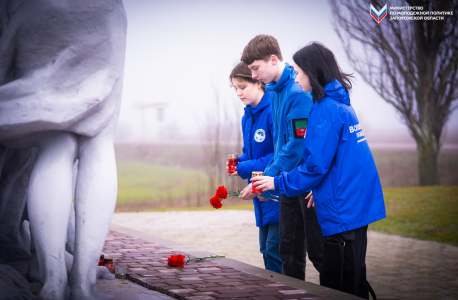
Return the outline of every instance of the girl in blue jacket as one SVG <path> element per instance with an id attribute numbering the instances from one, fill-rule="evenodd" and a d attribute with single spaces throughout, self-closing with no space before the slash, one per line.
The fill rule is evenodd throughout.
<path id="1" fill-rule="evenodd" d="M 262 171 L 273 156 L 274 149 L 272 136 L 271 93 L 266 93 L 264 84 L 251 77 L 251 71 L 245 63 L 241 62 L 233 70 L 230 75 L 230 79 L 238 97 L 246 105 L 245 109 L 245 113 L 242 119 L 243 143 L 243 154 L 238 159 L 237 172 L 228 175 L 233 176 L 239 175 L 242 179 L 248 179 L 249 184 L 252 171 Z M 280 273 L 283 269 L 279 252 L 279 203 L 272 201 L 261 201 L 257 196 L 253 200 L 256 222 L 256 226 L 259 227 L 259 235 L 260 251 L 263 255 L 265 269 Z"/>
<path id="2" fill-rule="evenodd" d="M 306 134 L 303 156 L 305 163 L 290 172 L 283 172 L 275 177 L 256 177 L 252 184 L 265 191 L 270 190 L 281 190 L 288 196 L 295 196 L 312 189 L 312 193 L 307 196 L 310 205 L 314 205 L 324 238 L 323 270 L 320 276 L 320 284 L 368 299 L 370 293 L 375 296 L 367 281 L 365 260 L 367 243 L 367 225 L 386 217 L 383 195 L 378 173 L 369 147 L 354 110 L 350 103 L 349 92 L 352 86 L 348 74 L 342 73 L 332 52 L 321 44 L 314 42 L 296 52 L 293 57 L 297 74 L 296 80 L 304 91 L 312 91 L 314 104 L 310 112 Z"/>

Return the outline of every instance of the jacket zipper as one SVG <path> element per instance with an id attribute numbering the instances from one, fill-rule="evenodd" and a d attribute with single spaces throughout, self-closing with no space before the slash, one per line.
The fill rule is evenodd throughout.
<path id="1" fill-rule="evenodd" d="M 250 155 L 250 159 L 253 159 L 253 154 L 252 137 L 253 139 L 252 132 L 254 127 L 255 121 L 254 116 L 251 109 L 251 106 L 249 106 L 250 113 L 252 118 L 252 126 L 250 130 L 250 153 L 251 151 Z"/>

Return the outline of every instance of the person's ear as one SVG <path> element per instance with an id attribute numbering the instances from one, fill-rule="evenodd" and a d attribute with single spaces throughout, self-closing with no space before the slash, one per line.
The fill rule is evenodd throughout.
<path id="1" fill-rule="evenodd" d="M 272 65 L 276 65 L 278 63 L 278 59 L 275 55 L 271 55 L 270 60 L 272 61 Z"/>

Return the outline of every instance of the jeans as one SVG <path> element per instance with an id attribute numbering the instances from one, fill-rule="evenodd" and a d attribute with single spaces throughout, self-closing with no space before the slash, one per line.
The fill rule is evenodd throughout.
<path id="1" fill-rule="evenodd" d="M 283 274 L 305 281 L 306 254 L 308 254 L 310 260 L 320 274 L 322 269 L 323 249 L 323 239 L 321 229 L 318 223 L 315 207 L 307 208 L 308 200 L 304 200 L 308 193 L 295 197 L 288 197 L 282 193 L 280 204 L 280 256 L 282 260 L 282 268 Z"/>
<path id="2" fill-rule="evenodd" d="M 259 237 L 260 251 L 263 255 L 265 269 L 279 273 L 283 272 L 282 271 L 282 264 L 279 252 L 279 246 L 280 242 L 279 233 L 279 224 L 269 224 L 264 227 L 259 228 Z"/>

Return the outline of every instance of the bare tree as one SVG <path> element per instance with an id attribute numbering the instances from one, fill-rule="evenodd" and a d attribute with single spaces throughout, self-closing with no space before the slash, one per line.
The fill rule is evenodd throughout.
<path id="1" fill-rule="evenodd" d="M 214 100 L 215 110 L 210 112 L 206 115 L 206 119 L 204 123 L 201 123 L 201 133 L 203 141 L 203 151 L 205 156 L 206 168 L 209 181 L 209 191 L 212 192 L 218 183 L 219 168 L 218 164 L 221 150 L 221 137 L 222 123 L 220 119 L 219 113 L 221 104 L 221 100 L 217 92 L 216 88 L 213 88 L 215 93 Z"/>
<path id="2" fill-rule="evenodd" d="M 239 104 L 235 100 L 230 103 L 225 103 L 218 92 L 218 88 L 213 84 L 214 97 L 212 102 L 214 106 L 207 114 L 205 119 L 201 120 L 200 128 L 203 144 L 203 149 L 205 157 L 208 179 L 209 193 L 215 192 L 217 185 L 225 185 L 229 191 L 235 191 L 245 186 L 243 180 L 238 177 L 230 177 L 226 175 L 225 164 L 227 160 L 227 155 L 237 153 L 241 154 L 242 146 L 242 137 L 239 114 L 237 110 L 241 108 L 233 104 Z"/>
<path id="3" fill-rule="evenodd" d="M 370 3 L 362 0 L 331 0 L 334 18 L 334 27 L 354 68 L 369 85 L 387 102 L 394 106 L 409 129 L 417 144 L 419 167 L 420 185 L 434 185 L 439 184 L 437 165 L 438 156 L 440 151 L 443 129 L 452 111 L 457 108 L 452 105 L 458 98 L 458 0 L 441 1 L 427 0 L 405 0 L 391 1 L 388 8 L 395 6 L 422 6 L 425 11 L 452 11 L 454 16 L 444 16 L 444 20 L 390 20 L 388 15 L 381 23 L 374 22 L 369 13 Z M 376 9 L 381 9 L 387 1 L 371 0 L 370 2 Z"/>

